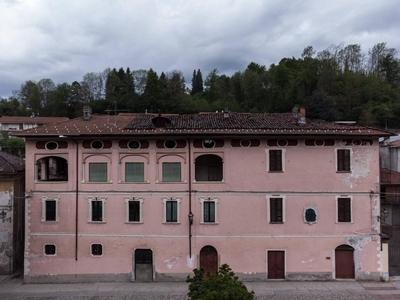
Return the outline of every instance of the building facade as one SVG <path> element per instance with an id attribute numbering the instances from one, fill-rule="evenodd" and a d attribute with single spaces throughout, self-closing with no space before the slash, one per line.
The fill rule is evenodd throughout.
<path id="1" fill-rule="evenodd" d="M 184 280 L 195 268 L 202 267 L 211 272 L 226 262 L 242 280 L 327 280 L 343 278 L 354 278 L 360 280 L 379 280 L 383 272 L 379 217 L 379 137 L 390 135 L 389 132 L 353 125 L 305 119 L 305 111 L 283 114 L 245 114 L 225 112 L 184 115 L 122 114 L 116 116 L 93 115 L 87 107 L 83 117 L 16 133 L 26 139 L 26 189 L 33 196 L 26 200 L 25 282 L 139 281 Z"/>

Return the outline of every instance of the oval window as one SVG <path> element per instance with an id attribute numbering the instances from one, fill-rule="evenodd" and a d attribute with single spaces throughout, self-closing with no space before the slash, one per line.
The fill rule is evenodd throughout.
<path id="1" fill-rule="evenodd" d="M 166 140 L 164 143 L 164 147 L 170 149 L 176 148 L 177 144 L 175 140 Z"/>
<path id="2" fill-rule="evenodd" d="M 362 141 L 360 140 L 353 140 L 352 143 L 354 146 L 358 146 L 362 145 Z"/>
<path id="3" fill-rule="evenodd" d="M 279 145 L 277 146 L 283 147 L 288 145 L 288 141 L 286 140 L 278 140 L 277 144 Z"/>
<path id="4" fill-rule="evenodd" d="M 141 145 L 139 141 L 135 140 L 131 140 L 133 141 L 129 141 L 128 144 L 128 148 L 133 149 L 139 149 Z"/>
<path id="5" fill-rule="evenodd" d="M 45 146 L 47 150 L 54 150 L 58 148 L 58 143 L 56 142 L 51 141 L 53 142 L 47 142 Z"/>
<path id="6" fill-rule="evenodd" d="M 325 145 L 325 141 L 323 140 L 315 140 L 314 145 L 317 146 L 324 146 Z"/>
<path id="7" fill-rule="evenodd" d="M 311 205 L 308 205 L 308 206 L 304 208 L 303 216 L 304 220 L 304 222 L 310 225 L 311 225 L 317 222 L 318 214 L 316 208 Z"/>
<path id="8" fill-rule="evenodd" d="M 215 147 L 215 143 L 214 140 L 203 140 L 203 147 L 206 148 L 211 148 Z"/>
<path id="9" fill-rule="evenodd" d="M 103 147 L 103 142 L 101 141 L 93 141 L 91 144 L 91 148 L 94 149 L 102 149 Z"/>
<path id="10" fill-rule="evenodd" d="M 251 144 L 252 143 L 248 140 L 241 140 L 240 143 L 241 146 L 244 147 L 249 147 Z"/>

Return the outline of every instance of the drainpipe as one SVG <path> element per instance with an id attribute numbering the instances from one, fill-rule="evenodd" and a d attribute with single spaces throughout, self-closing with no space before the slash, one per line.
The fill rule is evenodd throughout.
<path id="1" fill-rule="evenodd" d="M 191 246 L 192 237 L 191 228 L 193 224 L 193 218 L 194 216 L 191 209 L 192 207 L 191 199 L 192 189 L 191 185 L 192 181 L 191 176 L 191 141 L 192 140 L 188 139 L 188 149 L 189 173 L 188 179 L 189 181 L 189 186 L 188 184 L 189 189 L 188 193 L 189 197 L 189 212 L 188 216 L 189 222 L 189 256 L 191 259 L 191 254 L 192 244 Z"/>

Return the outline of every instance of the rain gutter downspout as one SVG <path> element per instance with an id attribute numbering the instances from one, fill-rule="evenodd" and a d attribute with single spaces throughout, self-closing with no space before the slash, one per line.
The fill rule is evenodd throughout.
<path id="1" fill-rule="evenodd" d="M 78 168 L 78 156 L 79 158 L 78 152 L 79 148 L 78 146 L 78 142 L 71 136 L 70 135 L 71 141 L 72 139 L 75 143 L 76 145 L 76 159 L 75 157 L 76 163 L 75 167 L 76 171 L 76 175 L 75 194 L 76 199 L 75 200 L 76 213 L 75 220 L 75 259 L 77 262 L 78 258 L 78 200 L 79 196 L 78 189 L 78 182 L 79 184 L 78 177 L 78 173 L 79 175 Z"/>
<path id="2" fill-rule="evenodd" d="M 190 259 L 191 257 L 192 244 L 191 246 L 192 235 L 191 229 L 193 222 L 193 214 L 191 209 L 192 207 L 192 198 L 191 200 L 192 189 L 191 182 L 192 184 L 191 173 L 191 141 L 188 137 L 188 149 L 189 173 L 189 186 L 188 184 L 189 189 L 188 193 L 189 199 L 189 216 L 188 214 L 189 220 L 189 255 Z"/>

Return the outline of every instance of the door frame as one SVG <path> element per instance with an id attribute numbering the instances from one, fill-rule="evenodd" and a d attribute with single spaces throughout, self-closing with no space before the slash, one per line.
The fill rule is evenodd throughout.
<path id="1" fill-rule="evenodd" d="M 136 250 L 150 250 L 152 253 L 152 264 L 151 262 L 152 268 L 152 281 L 155 281 L 155 273 L 154 256 L 154 250 L 151 248 L 143 249 L 145 248 L 134 248 L 132 252 L 132 268 L 131 275 L 132 281 L 136 281 L 136 259 L 135 254 Z"/>
<path id="2" fill-rule="evenodd" d="M 287 267 L 287 253 L 286 249 L 267 249 L 266 252 L 266 280 L 284 280 L 286 279 Z M 271 251 L 279 251 L 284 252 L 284 278 L 282 279 L 268 279 L 268 252 Z"/>
<path id="3" fill-rule="evenodd" d="M 220 257 L 217 249 L 213 246 L 208 244 L 209 245 L 204 245 L 200 250 L 198 258 L 199 259 L 198 262 L 199 270 L 202 266 L 201 265 L 201 253 L 203 249 L 207 247 L 211 247 L 215 250 L 217 263 L 216 270 L 217 271 L 219 270 L 220 264 Z M 207 270 L 206 269 L 204 275 L 208 274 L 207 273 Z"/>
<path id="4" fill-rule="evenodd" d="M 345 279 L 343 280 L 350 279 L 356 279 L 356 258 L 355 260 L 356 253 L 356 249 L 353 247 L 349 245 L 345 244 L 341 244 L 332 250 L 334 259 L 333 259 L 332 263 L 333 269 L 333 278 L 336 279 Z M 337 275 L 336 264 L 336 249 L 342 246 L 348 246 L 348 247 L 353 249 L 351 252 L 352 252 L 353 264 L 353 277 L 351 278 L 337 278 L 336 273 Z M 348 250 L 350 253 L 350 249 Z"/>

